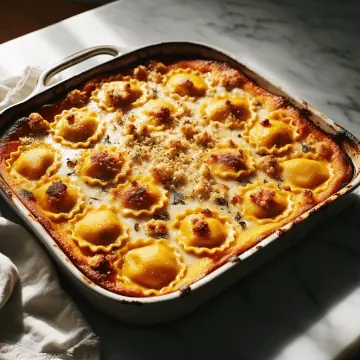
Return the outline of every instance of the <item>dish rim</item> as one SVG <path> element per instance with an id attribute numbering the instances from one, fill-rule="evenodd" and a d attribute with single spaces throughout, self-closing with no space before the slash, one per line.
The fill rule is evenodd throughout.
<path id="1" fill-rule="evenodd" d="M 116 59 L 140 53 L 146 53 L 150 49 L 164 46 L 192 46 L 206 48 L 230 59 L 238 65 L 250 79 L 254 80 L 251 75 L 258 77 L 272 87 L 279 91 L 298 107 L 301 105 L 322 121 L 336 132 L 343 132 L 347 140 L 357 147 L 358 154 L 360 154 L 360 141 L 351 133 L 302 100 L 296 95 L 289 92 L 257 72 L 248 63 L 239 60 L 233 55 L 214 46 L 199 42 L 179 41 L 150 44 L 122 53 L 123 49 L 113 46 L 101 46 L 84 50 L 71 56 L 56 64 L 42 73 L 39 78 L 38 85 L 30 96 L 21 102 L 11 106 L 0 112 L 0 117 L 14 110 L 16 116 L 16 110 L 21 104 L 25 104 L 43 93 L 59 87 L 80 76 L 95 69 L 100 69 Z M 71 276 L 97 294 L 121 303 L 136 304 L 149 304 L 169 301 L 183 296 L 181 289 L 168 294 L 149 297 L 131 297 L 115 293 L 102 287 L 91 280 L 73 263 L 39 222 L 34 220 L 31 213 L 10 188 L 6 181 L 0 177 L 0 195 L 14 208 L 16 213 L 24 220 L 50 252 L 57 257 L 63 267 L 67 268 Z M 229 261 L 190 285 L 185 286 L 190 288 L 192 292 L 202 287 L 251 256 L 260 249 L 265 247 L 279 238 L 286 232 L 293 228 L 297 223 L 305 221 L 314 213 L 318 211 L 328 204 L 332 204 L 337 198 L 353 191 L 360 185 L 360 171 L 352 156 L 348 154 L 355 172 L 350 182 L 326 199 L 277 229 L 247 250 L 237 256 L 238 261 Z M 48 79 L 57 73 L 92 56 L 99 55 L 105 53 L 115 57 L 107 61 L 51 86 L 47 86 Z M 4 129 L 0 129 L 2 136 Z"/>

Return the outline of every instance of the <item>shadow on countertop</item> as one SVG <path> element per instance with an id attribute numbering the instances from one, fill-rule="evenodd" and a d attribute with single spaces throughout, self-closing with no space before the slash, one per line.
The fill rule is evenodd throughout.
<path id="1" fill-rule="evenodd" d="M 357 197 L 354 204 L 336 218 L 321 225 L 310 236 L 251 275 L 237 283 L 229 289 L 189 315 L 169 323 L 151 326 L 134 326 L 121 323 L 105 315 L 91 306 L 67 281 L 63 281 L 63 286 L 73 297 L 95 331 L 102 340 L 103 360 L 122 359 L 169 359 L 170 353 L 173 360 L 194 359 L 268 359 L 282 352 L 284 348 L 296 338 L 303 337 L 303 344 L 301 350 L 312 351 L 331 352 L 334 331 L 342 331 L 331 324 L 324 320 L 321 326 L 330 326 L 319 335 L 314 329 L 332 308 L 360 287 L 360 225 L 357 219 L 360 215 L 360 199 Z M 335 358 L 338 360 L 353 359 L 360 358 L 357 340 Z M 329 348 L 321 349 L 326 340 L 328 335 Z M 293 351 L 300 351 L 299 347 Z"/>
<path id="2" fill-rule="evenodd" d="M 360 359 L 360 336 L 355 340 L 336 356 L 333 360 L 356 360 Z"/>

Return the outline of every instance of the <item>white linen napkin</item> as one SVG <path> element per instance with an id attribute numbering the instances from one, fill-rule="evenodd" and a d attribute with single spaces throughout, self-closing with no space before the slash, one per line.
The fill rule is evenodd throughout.
<path id="1" fill-rule="evenodd" d="M 0 211 L 0 359 L 35 360 L 94 360 L 100 358 L 99 340 L 89 327 L 81 314 L 68 296 L 61 288 L 54 268 L 46 253 L 34 237 L 24 228 L 2 217 Z M 27 68 L 21 77 L 10 79 L 0 84 L 0 110 L 25 98 L 30 95 L 36 84 L 40 71 L 36 68 Z"/>

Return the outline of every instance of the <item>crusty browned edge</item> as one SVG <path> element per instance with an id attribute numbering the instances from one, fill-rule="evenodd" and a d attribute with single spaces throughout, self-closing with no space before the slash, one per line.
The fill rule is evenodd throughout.
<path id="1" fill-rule="evenodd" d="M 168 71 L 177 68 L 190 68 L 202 73 L 211 72 L 217 74 L 218 79 L 226 88 L 239 87 L 254 95 L 270 110 L 285 108 L 293 112 L 299 129 L 303 137 L 310 132 L 315 133 L 318 138 L 326 141 L 333 148 L 335 155 L 335 160 L 338 165 L 341 174 L 327 192 L 317 197 L 316 202 L 321 202 L 337 191 L 342 186 L 350 181 L 353 171 L 352 165 L 350 160 L 337 143 L 312 123 L 302 112 L 291 105 L 288 100 L 283 97 L 272 94 L 261 88 L 239 71 L 232 68 L 228 64 L 205 60 L 188 60 L 174 61 L 174 59 L 165 58 L 161 59 L 167 66 Z M 103 260 L 99 262 L 99 270 L 95 270 L 88 265 L 81 250 L 64 240 L 68 236 L 62 227 L 47 218 L 30 198 L 26 196 L 5 171 L 5 162 L 11 152 L 16 150 L 19 144 L 18 137 L 29 135 L 30 131 L 26 119 L 21 119 L 0 141 L 0 174 L 13 191 L 34 216 L 33 220 L 38 221 L 50 235 L 69 258 L 90 280 L 108 290 L 125 296 L 134 297 L 142 296 L 140 291 L 126 289 L 122 287 L 120 283 L 115 281 L 115 272 L 106 268 L 107 260 L 112 260 L 116 255 L 104 255 Z M 272 230 L 260 235 L 244 245 L 234 247 L 220 255 L 211 256 L 212 264 L 204 273 L 199 274 L 199 278 L 193 279 L 192 283 L 226 263 L 231 256 L 240 254 L 255 245 L 276 230 Z M 43 107 L 38 111 L 51 123 L 55 115 L 73 106 L 66 98 Z M 79 88 L 90 96 L 92 90 L 96 88 L 100 82 L 107 78 L 98 77 Z M 308 205 L 303 207 L 302 211 L 296 214 L 296 218 L 313 206 Z M 131 73 L 131 68 L 125 69 L 123 73 Z M 287 219 L 282 225 L 297 219 Z"/>

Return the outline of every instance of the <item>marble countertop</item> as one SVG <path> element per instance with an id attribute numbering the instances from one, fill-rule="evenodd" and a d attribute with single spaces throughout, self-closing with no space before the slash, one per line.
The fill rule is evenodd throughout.
<path id="1" fill-rule="evenodd" d="M 313 0 L 292 1 L 286 0 L 150 0 L 125 0 L 113 3 L 4 44 L 0 46 L 0 80 L 20 73 L 26 65 L 38 65 L 44 67 L 86 47 L 105 44 L 136 47 L 153 42 L 169 40 L 188 40 L 201 41 L 221 47 L 250 64 L 254 69 L 311 104 L 360 137 L 360 28 L 359 24 L 360 6 L 359 1 Z M 296 246 L 188 316 L 168 324 L 148 327 L 135 327 L 121 324 L 105 316 L 86 302 L 64 278 L 63 284 L 77 302 L 102 341 L 104 359 L 250 359 L 323 360 L 332 358 L 343 359 L 355 348 L 360 332 L 360 200 L 356 198 L 354 204 L 336 218 L 321 225 Z M 69 74 L 93 63 L 94 61 L 66 72 Z M 1 203 L 2 211 L 12 218 L 11 212 Z"/>

